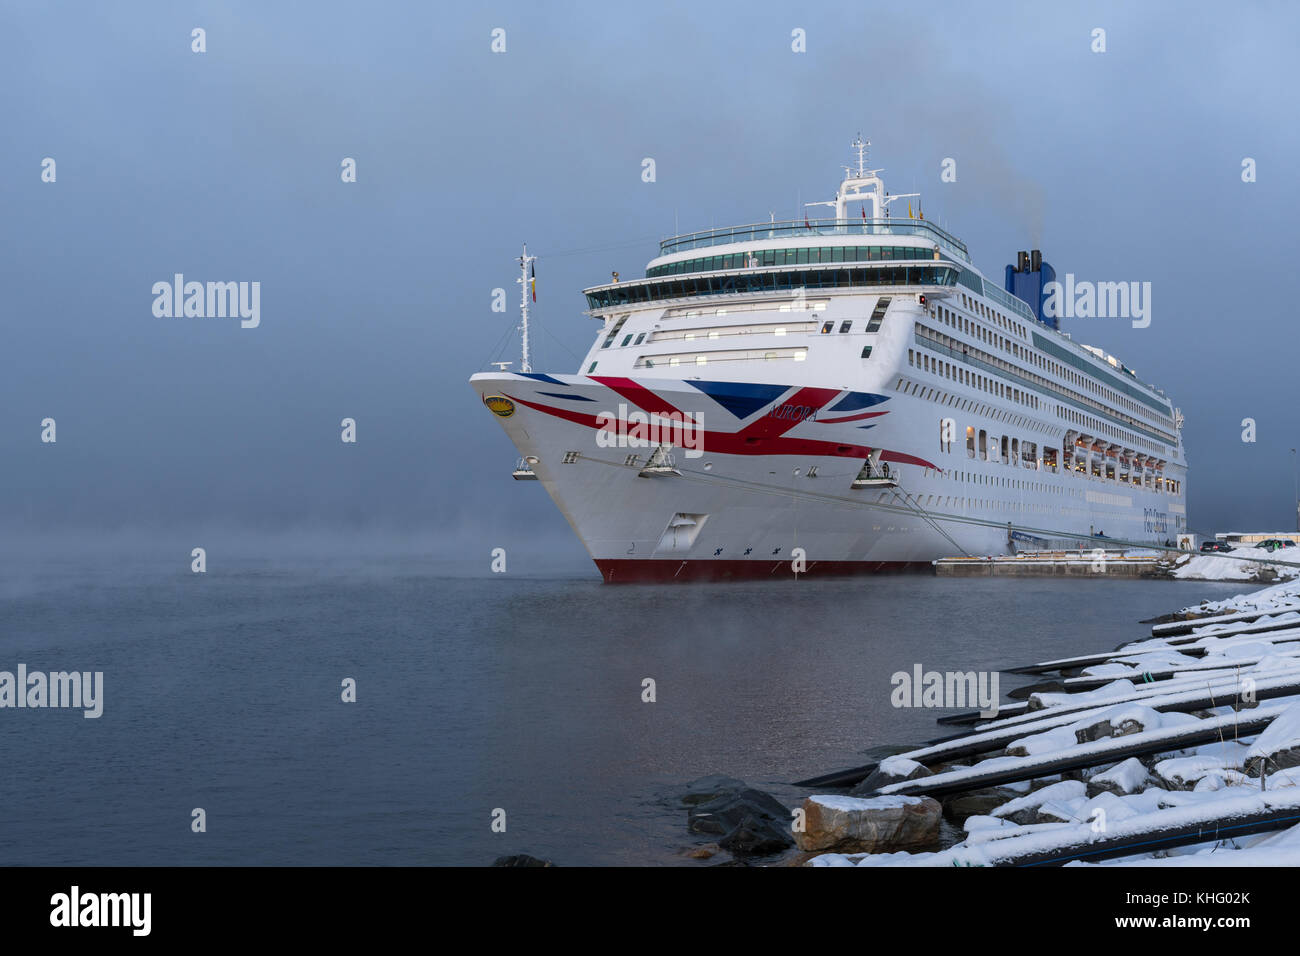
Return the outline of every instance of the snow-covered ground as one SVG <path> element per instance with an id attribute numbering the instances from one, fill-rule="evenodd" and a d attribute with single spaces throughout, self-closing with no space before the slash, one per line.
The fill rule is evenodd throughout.
<path id="1" fill-rule="evenodd" d="M 1300 818 L 1300 581 L 1288 580 L 1268 588 L 1183 610 L 1201 616 L 1247 614 L 1248 620 L 1210 621 L 1177 638 L 1148 638 L 1125 652 L 1084 672 L 1115 677 L 1112 683 L 1087 693 L 1033 694 L 1029 714 L 979 725 L 963 742 L 1012 739 L 1001 749 L 980 755 L 971 766 L 942 766 L 937 745 L 896 756 L 885 768 L 900 782 L 882 786 L 879 793 L 903 795 L 929 787 L 940 793 L 970 782 L 964 794 L 989 785 L 989 778 L 1004 779 L 1002 804 L 964 820 L 965 839 L 939 852 L 822 853 L 807 862 L 812 866 L 995 865 L 1025 861 L 1044 854 L 1089 865 L 1300 866 Z M 1165 834 L 1188 828 L 1204 842 L 1153 851 L 1145 849 Z M 1271 814 L 1285 824 L 1268 832 L 1239 836 L 1241 826 Z M 1093 864 L 1087 859 L 1100 842 L 1134 852 Z M 1083 769 L 1052 773 L 1053 766 L 1092 756 L 1094 764 Z M 1136 747 L 1146 751 L 1098 763 L 1096 757 Z M 919 764 L 930 767 L 930 775 L 903 780 Z M 1156 668 L 1169 679 L 1150 681 Z M 1222 558 L 1197 555 L 1194 560 L 1214 562 Z M 1184 740 L 1189 733 L 1211 743 Z"/>
<path id="2" fill-rule="evenodd" d="M 1225 615 L 1235 613 L 1248 613 L 1277 611 L 1289 607 L 1300 608 L 1300 581 L 1288 580 L 1261 589 L 1217 601 L 1203 601 L 1199 605 L 1182 608 L 1183 613 L 1202 615 Z"/>
<path id="3" fill-rule="evenodd" d="M 1279 549 L 1271 553 L 1265 549 L 1254 547 L 1239 547 L 1231 553 L 1194 553 L 1177 558 L 1173 576 L 1178 579 L 1216 581 L 1261 581 L 1261 572 L 1267 578 L 1269 568 L 1279 578 L 1294 578 L 1300 575 L 1300 547 Z"/>

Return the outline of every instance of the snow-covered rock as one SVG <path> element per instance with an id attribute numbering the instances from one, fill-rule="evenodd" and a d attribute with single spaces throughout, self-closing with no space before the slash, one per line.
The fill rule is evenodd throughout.
<path id="1" fill-rule="evenodd" d="M 1017 740 L 1007 746 L 1006 753 L 1010 756 L 1016 757 L 1035 756 L 1067 749 L 1077 742 L 1074 734 L 1068 726 L 1055 728 Z"/>
<path id="2" fill-rule="evenodd" d="M 1271 773 L 1283 769 L 1300 766 L 1300 704 L 1293 704 L 1270 723 L 1247 752 L 1244 769 L 1249 776 L 1258 777 L 1264 772 Z"/>
<path id="3" fill-rule="evenodd" d="M 1109 662 L 1083 668 L 1081 674 L 1093 677 L 1127 677 L 1133 674 L 1142 674 L 1146 672 L 1198 664 L 1199 659 L 1172 649 L 1118 658 Z"/>
<path id="4" fill-rule="evenodd" d="M 1072 726 L 1077 743 L 1086 743 L 1106 737 L 1118 737 L 1150 730 L 1159 729 L 1162 725 L 1163 715 L 1151 708 L 1138 705 L 1118 705 L 1113 708 Z"/>
<path id="5" fill-rule="evenodd" d="M 1027 825 L 1038 821 L 1038 810 L 1043 804 L 1055 801 L 1067 802 L 1073 800 L 1082 800 L 1086 795 L 1086 788 L 1084 782 L 1073 780 L 1067 780 L 1044 787 L 1025 796 L 1010 801 L 995 809 L 992 815 L 1022 825 Z"/>
<path id="6" fill-rule="evenodd" d="M 931 771 L 919 762 L 896 755 L 883 759 L 869 775 L 852 789 L 851 793 L 856 796 L 868 796 L 886 786 L 931 775 Z"/>
<path id="7" fill-rule="evenodd" d="M 1059 706 L 1071 706 L 1089 704 L 1104 704 L 1115 697 L 1128 697 L 1135 693 L 1138 687 L 1129 679 L 1121 679 L 1109 683 L 1092 691 L 1079 693 L 1051 692 L 1041 692 L 1030 695 L 1028 702 L 1028 710 L 1048 709 Z"/>
<path id="8" fill-rule="evenodd" d="M 1136 758 L 1130 758 L 1106 770 L 1091 776 L 1087 784 L 1088 795 L 1095 797 L 1104 792 L 1119 796 L 1124 796 L 1140 792 L 1145 789 L 1150 781 L 1150 774 L 1145 766 Z"/>
<path id="9" fill-rule="evenodd" d="M 805 851 L 829 850 L 845 853 L 877 853 L 929 847 L 937 842 L 942 808 L 937 801 L 926 797 L 888 796 L 867 798 L 833 795 L 815 795 L 804 799 L 804 832 L 795 832 L 798 847 Z"/>

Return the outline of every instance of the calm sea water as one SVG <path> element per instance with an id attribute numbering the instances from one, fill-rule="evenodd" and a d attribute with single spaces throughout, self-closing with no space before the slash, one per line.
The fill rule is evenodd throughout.
<path id="1" fill-rule="evenodd" d="M 1148 632 L 1137 620 L 1246 589 L 1240 585 L 1106 580 L 939 579 L 925 576 L 751 584 L 607 587 L 585 566 L 544 578 L 469 573 L 445 562 L 407 560 L 255 562 L 198 575 L 155 563 L 46 561 L 0 578 L 0 670 L 103 670 L 105 713 L 93 721 L 74 711 L 0 709 L 0 864 L 487 864 L 499 855 L 526 852 L 565 864 L 679 864 L 678 849 L 693 843 L 683 811 L 664 803 L 685 782 L 710 772 L 738 776 L 793 806 L 804 795 L 788 781 L 863 762 L 863 749 L 938 737 L 934 712 L 892 708 L 890 675 L 901 669 L 983 670 L 1110 647 Z M 207 833 L 191 833 L 191 810 L 206 810 Z M 341 702 L 341 681 L 357 681 L 357 703 Z M 656 681 L 657 702 L 642 703 L 642 680 Z M 506 810 L 506 833 L 490 830 L 495 808 Z"/>

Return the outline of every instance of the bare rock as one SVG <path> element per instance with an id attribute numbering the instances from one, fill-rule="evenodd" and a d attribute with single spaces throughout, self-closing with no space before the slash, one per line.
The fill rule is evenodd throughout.
<path id="1" fill-rule="evenodd" d="M 787 825 L 775 823 L 768 818 L 750 815 L 744 817 L 737 826 L 719 841 L 720 846 L 738 856 L 767 855 L 782 852 L 791 846 L 794 842 Z"/>
<path id="2" fill-rule="evenodd" d="M 743 780 L 720 774 L 715 774 L 702 777 L 688 783 L 684 791 L 677 795 L 677 800 L 681 806 L 693 806 L 714 800 L 722 796 L 736 793 L 748 789 L 748 785 Z"/>
<path id="3" fill-rule="evenodd" d="M 514 855 L 498 857 L 493 863 L 492 867 L 523 867 L 527 868 L 548 867 L 556 867 L 552 861 L 540 859 L 527 854 Z"/>
<path id="4" fill-rule="evenodd" d="M 710 859 L 722 850 L 718 843 L 707 843 L 699 846 L 688 848 L 682 851 L 681 855 L 691 859 Z"/>
<path id="5" fill-rule="evenodd" d="M 718 842 L 720 846 L 737 854 L 764 854 L 778 852 L 792 845 L 794 841 L 790 831 L 791 813 L 786 807 L 770 795 L 751 788 L 746 788 L 738 791 L 725 793 L 712 800 L 692 806 L 688 813 L 688 828 L 692 833 L 715 834 L 723 837 Z"/>
<path id="6" fill-rule="evenodd" d="M 1001 787 L 994 787 L 954 794 L 943 802 L 943 813 L 953 824 L 962 825 L 967 817 L 974 815 L 992 815 L 997 808 L 1021 795 L 1013 789 Z"/>

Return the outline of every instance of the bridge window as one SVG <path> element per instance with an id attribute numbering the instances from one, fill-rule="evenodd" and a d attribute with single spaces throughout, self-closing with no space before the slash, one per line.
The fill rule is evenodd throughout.
<path id="1" fill-rule="evenodd" d="M 601 311 L 623 305 L 646 303 L 666 299 L 732 293 L 770 292 L 778 288 L 842 288 L 848 286 L 934 285 L 951 286 L 957 275 L 951 267 L 914 264 L 880 268 L 812 269 L 779 273 L 744 272 L 718 276 L 693 276 L 675 280 L 627 282 L 587 293 L 588 304 L 592 310 Z"/>
<path id="2" fill-rule="evenodd" d="M 885 314 L 891 301 L 891 297 L 880 297 L 877 302 L 870 317 L 865 331 L 869 333 L 877 332 L 881 327 L 883 320 Z"/>
<path id="3" fill-rule="evenodd" d="M 619 318 L 602 344 L 601 348 L 606 349 L 612 344 L 628 317 L 628 315 L 624 315 Z"/>
<path id="4" fill-rule="evenodd" d="M 754 267 L 760 265 L 786 265 L 893 260 L 932 260 L 939 257 L 937 250 L 907 246 L 883 246 L 813 247 L 802 246 L 788 248 L 692 258 L 647 269 L 646 278 Z"/>

